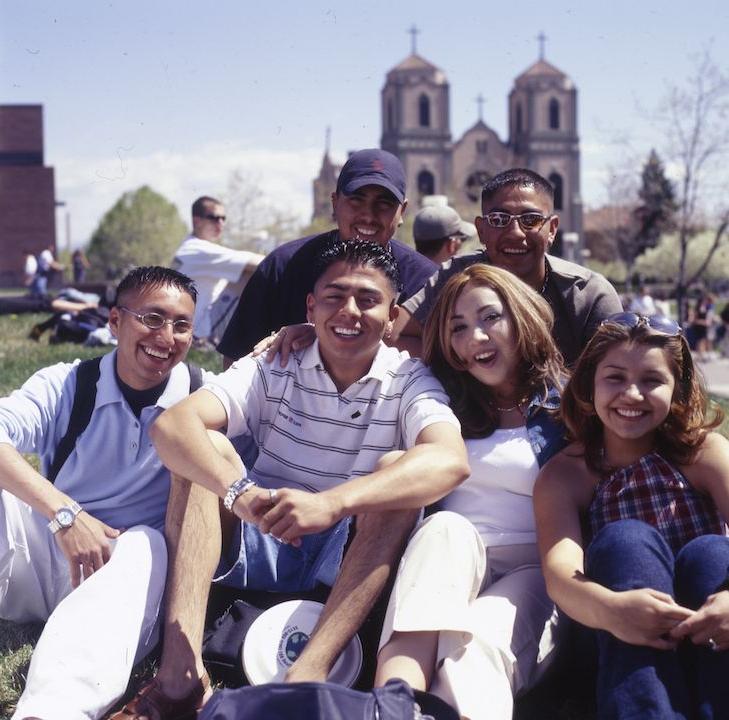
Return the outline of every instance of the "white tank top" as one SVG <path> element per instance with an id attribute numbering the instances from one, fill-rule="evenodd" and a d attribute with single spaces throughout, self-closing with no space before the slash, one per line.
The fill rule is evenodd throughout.
<path id="1" fill-rule="evenodd" d="M 526 426 L 498 430 L 486 438 L 465 440 L 471 470 L 471 476 L 440 502 L 440 507 L 460 514 L 468 518 L 478 530 L 486 546 L 536 543 L 535 525 L 532 502 L 533 487 L 539 470 L 538 463 L 528 439 Z"/>

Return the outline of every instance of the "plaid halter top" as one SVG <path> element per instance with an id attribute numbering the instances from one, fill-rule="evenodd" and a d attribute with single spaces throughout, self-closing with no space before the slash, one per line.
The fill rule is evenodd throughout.
<path id="1" fill-rule="evenodd" d="M 727 527 L 711 498 L 695 490 L 683 474 L 657 453 L 649 453 L 627 467 L 618 470 L 598 483 L 588 510 L 588 517 L 592 538 L 603 527 L 611 522 L 623 519 L 634 519 L 643 521 L 655 527 L 661 534 L 675 553 L 689 541 L 701 535 L 712 534 L 727 535 Z"/>

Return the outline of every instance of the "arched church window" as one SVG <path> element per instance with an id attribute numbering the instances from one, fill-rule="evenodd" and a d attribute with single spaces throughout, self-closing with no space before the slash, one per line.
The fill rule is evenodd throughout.
<path id="1" fill-rule="evenodd" d="M 418 103 L 419 123 L 420 127 L 430 127 L 430 101 L 427 95 L 423 94 L 419 98 Z"/>
<path id="2" fill-rule="evenodd" d="M 487 140 L 476 140 L 476 152 L 479 154 L 487 154 L 488 148 L 488 144 Z"/>
<path id="3" fill-rule="evenodd" d="M 515 113 L 516 119 L 516 133 L 519 134 L 523 132 L 523 115 L 522 108 L 521 104 L 517 104 Z"/>
<path id="4" fill-rule="evenodd" d="M 435 179 L 432 173 L 427 170 L 422 170 L 417 177 L 418 193 L 422 196 L 435 194 Z"/>
<path id="5" fill-rule="evenodd" d="M 555 97 L 549 100 L 549 129 L 559 129 L 560 125 L 560 106 L 558 101 Z"/>
<path id="6" fill-rule="evenodd" d="M 555 172 L 550 174 L 548 179 L 554 190 L 554 210 L 563 210 L 563 180 L 561 175 Z"/>

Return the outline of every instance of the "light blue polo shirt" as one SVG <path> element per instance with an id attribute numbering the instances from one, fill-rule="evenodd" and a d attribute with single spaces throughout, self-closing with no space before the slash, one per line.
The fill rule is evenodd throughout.
<path id="1" fill-rule="evenodd" d="M 131 411 L 116 381 L 114 367 L 115 351 L 102 358 L 94 410 L 90 421 L 57 477 L 55 485 L 76 501 L 90 514 L 114 528 L 128 528 L 141 523 L 163 531 L 169 491 L 169 473 L 159 459 L 149 437 L 149 428 L 160 413 L 189 394 L 189 373 L 184 363 L 177 364 L 172 370 L 168 384 L 155 405 L 143 408 L 139 420 Z M 0 399 L 0 442 L 9 443 L 22 453 L 37 453 L 41 459 L 41 472 L 45 474 L 52 462 L 57 446 L 67 429 L 75 392 L 78 360 L 73 363 L 61 363 L 41 369 L 8 397 Z"/>

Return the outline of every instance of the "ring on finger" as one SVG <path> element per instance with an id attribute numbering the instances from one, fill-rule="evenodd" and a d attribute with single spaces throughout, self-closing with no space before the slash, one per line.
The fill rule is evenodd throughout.
<path id="1" fill-rule="evenodd" d="M 712 651 L 716 651 L 718 648 L 718 644 L 715 639 L 710 637 L 707 642 L 707 643 L 709 647 Z"/>
<path id="2" fill-rule="evenodd" d="M 269 501 L 273 503 L 277 495 L 277 490 L 274 488 L 270 488 L 268 489 L 269 495 Z"/>

